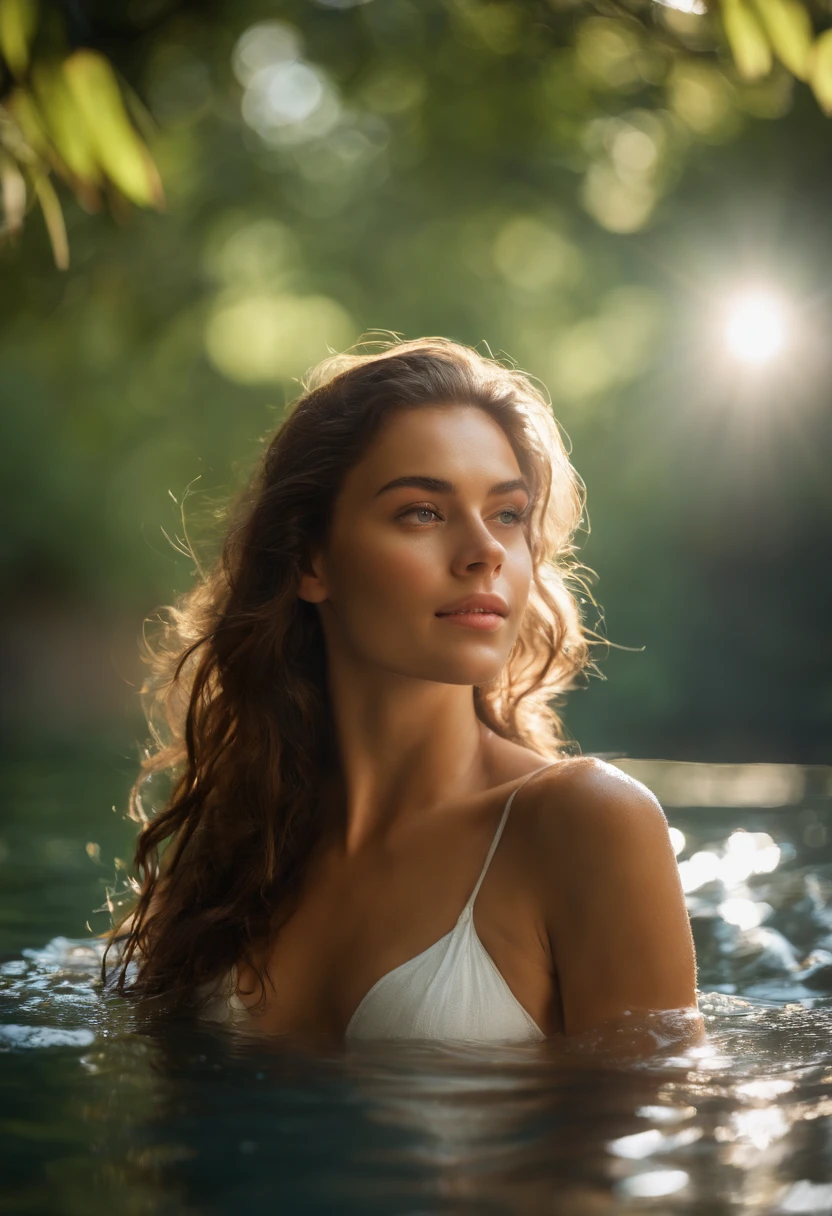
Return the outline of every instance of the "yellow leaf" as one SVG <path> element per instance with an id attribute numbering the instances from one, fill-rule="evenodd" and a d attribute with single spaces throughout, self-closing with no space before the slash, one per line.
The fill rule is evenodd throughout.
<path id="1" fill-rule="evenodd" d="M 82 114 L 88 137 L 95 150 L 97 161 L 109 178 L 126 197 L 143 206 L 161 206 L 163 201 L 161 181 L 149 152 L 128 117 L 116 78 L 108 61 L 95 51 L 83 49 L 73 53 L 64 63 L 64 76 L 78 111 Z"/>
<path id="2" fill-rule="evenodd" d="M 827 29 L 816 38 L 812 46 L 809 59 L 809 82 L 817 100 L 821 107 L 827 115 L 832 115 L 832 29 Z"/>
<path id="3" fill-rule="evenodd" d="M 808 59 L 814 33 L 811 19 L 801 0 L 753 0 L 775 53 L 781 61 L 798 79 L 806 80 L 808 71 Z"/>
<path id="4" fill-rule="evenodd" d="M 87 184 L 97 184 L 100 180 L 100 173 L 84 116 L 80 113 L 66 84 L 60 63 L 44 62 L 35 64 L 32 73 L 32 84 L 46 131 L 55 149 L 71 174 Z"/>
<path id="5" fill-rule="evenodd" d="M 69 250 L 66 230 L 59 199 L 46 175 L 40 174 L 34 177 L 35 190 L 38 196 L 52 247 L 54 259 L 57 267 L 63 270 L 69 267 Z"/>
<path id="6" fill-rule="evenodd" d="M 19 77 L 25 73 L 29 63 L 29 48 L 37 24 L 37 7 L 36 0 L 0 0 L 0 52 L 8 65 L 13 75 Z"/>
<path id="7" fill-rule="evenodd" d="M 722 0 L 721 12 L 724 29 L 738 72 L 743 79 L 748 81 L 760 79 L 770 72 L 772 64 L 772 55 L 771 48 L 759 21 L 754 12 L 744 0 Z"/>

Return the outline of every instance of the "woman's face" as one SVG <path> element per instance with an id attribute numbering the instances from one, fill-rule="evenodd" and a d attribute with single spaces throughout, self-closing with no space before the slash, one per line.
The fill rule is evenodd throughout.
<path id="1" fill-rule="evenodd" d="M 498 676 L 517 636 L 530 591 L 533 570 L 524 516 L 531 500 L 526 489 L 505 484 L 524 480 L 506 433 L 488 414 L 473 405 L 430 406 L 398 411 L 389 416 L 367 455 L 350 471 L 335 504 L 328 548 L 312 561 L 317 576 L 303 575 L 300 597 L 318 603 L 328 648 L 345 649 L 352 658 L 407 677 L 452 684 L 479 684 Z M 506 615 L 486 629 L 474 628 L 437 614 L 476 593 L 496 594 L 505 601 Z M 408 479 L 447 484 L 403 484 Z"/>

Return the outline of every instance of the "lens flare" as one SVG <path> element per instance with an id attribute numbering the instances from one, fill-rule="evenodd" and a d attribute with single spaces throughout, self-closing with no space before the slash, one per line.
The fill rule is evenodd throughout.
<path id="1" fill-rule="evenodd" d="M 734 357 L 749 365 L 761 365 L 769 362 L 778 355 L 786 343 L 788 329 L 785 305 L 775 294 L 764 291 L 749 291 L 733 298 L 727 306 L 724 332 L 727 347 Z"/>

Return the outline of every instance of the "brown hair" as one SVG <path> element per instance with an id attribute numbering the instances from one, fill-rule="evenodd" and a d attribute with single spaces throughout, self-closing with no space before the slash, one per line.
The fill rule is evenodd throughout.
<path id="1" fill-rule="evenodd" d="M 474 687 L 475 714 L 495 733 L 553 759 L 576 749 L 553 706 L 590 664 L 589 640 L 570 581 L 587 591 L 572 541 L 584 509 L 585 485 L 570 462 L 551 405 L 526 374 L 445 337 L 360 343 L 377 351 L 331 355 L 301 381 L 303 391 L 266 447 L 245 490 L 231 503 L 221 554 L 194 586 L 162 612 L 158 647 L 145 643 L 144 657 L 151 669 L 141 691 L 152 739 L 130 794 L 128 814 L 141 823 L 130 887 L 137 898 L 129 917 L 118 916 L 109 940 L 122 946 L 114 986 L 125 995 L 193 1000 L 201 987 L 244 959 L 264 982 L 254 954 L 275 930 L 276 908 L 289 908 L 301 886 L 305 863 L 316 840 L 322 775 L 335 771 L 334 733 L 327 693 L 324 639 L 315 605 L 297 598 L 299 576 L 310 550 L 325 545 L 333 506 L 347 471 L 363 457 L 390 411 L 441 403 L 473 404 L 487 412 L 504 430 L 533 493 L 528 533 L 534 582 L 516 641 L 497 679 Z M 173 783 L 164 808 L 148 817 L 141 794 L 160 773 Z"/>

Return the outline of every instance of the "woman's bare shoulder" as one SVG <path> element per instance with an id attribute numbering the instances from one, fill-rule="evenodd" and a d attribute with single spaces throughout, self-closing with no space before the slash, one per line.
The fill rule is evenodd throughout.
<path id="1" fill-rule="evenodd" d="M 530 785 L 536 786 L 531 837 L 534 870 L 541 901 L 541 913 L 557 964 L 567 1034 L 579 1033 L 629 1011 L 694 1009 L 696 1004 L 696 960 L 690 924 L 667 819 L 659 801 L 646 785 L 597 757 L 587 757 L 558 771 L 557 766 Z"/>
<path id="2" fill-rule="evenodd" d="M 667 822 L 661 805 L 649 787 L 598 756 L 566 757 L 529 782 L 529 800 L 537 847 L 556 847 L 559 853 L 565 844 L 577 849 L 583 841 L 596 855 L 604 840 L 619 841 L 622 837 L 667 832 Z"/>

